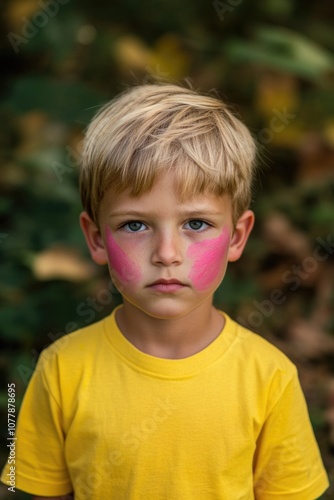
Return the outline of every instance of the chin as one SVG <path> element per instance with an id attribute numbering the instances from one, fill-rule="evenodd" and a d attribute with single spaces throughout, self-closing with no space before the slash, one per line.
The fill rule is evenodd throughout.
<path id="1" fill-rule="evenodd" d="M 151 304 L 148 306 L 132 303 L 132 305 L 139 309 L 142 313 L 146 315 L 156 319 L 167 320 L 177 319 L 181 318 L 185 316 L 191 312 L 191 308 L 170 302 L 171 303 L 159 304 Z"/>

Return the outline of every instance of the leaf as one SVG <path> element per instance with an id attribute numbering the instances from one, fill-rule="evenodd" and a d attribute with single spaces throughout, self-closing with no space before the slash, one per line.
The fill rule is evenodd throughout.
<path id="1" fill-rule="evenodd" d="M 189 56 L 182 44 L 182 40 L 174 34 L 165 34 L 156 41 L 155 48 L 150 61 L 151 73 L 159 77 L 171 79 L 178 79 L 186 76 L 189 68 Z"/>
<path id="2" fill-rule="evenodd" d="M 284 28 L 273 29 L 272 27 L 259 27 L 256 31 L 256 36 L 260 42 L 269 46 L 270 48 L 289 52 L 292 58 L 297 62 L 304 63 L 306 68 L 307 64 L 315 72 L 325 73 L 334 69 L 334 62 L 333 55 L 326 50 L 300 34 Z"/>
<path id="3" fill-rule="evenodd" d="M 74 249 L 59 245 L 55 245 L 40 253 L 33 258 L 32 268 L 35 275 L 38 280 L 64 279 L 68 281 L 78 282 L 85 281 L 94 276 L 95 272 L 95 268 L 92 264 L 82 257 L 80 253 Z"/>
<path id="4" fill-rule="evenodd" d="M 150 53 L 149 49 L 140 38 L 133 35 L 124 35 L 117 40 L 114 45 L 113 50 L 115 58 L 119 65 L 124 69 L 131 69 L 131 68 L 144 70 L 148 66 L 150 57 Z"/>
<path id="5" fill-rule="evenodd" d="M 4 16 L 8 23 L 11 29 L 19 30 L 22 26 L 22 18 L 28 18 L 39 8 L 39 4 L 38 0 L 13 0 L 7 4 Z"/>
<path id="6" fill-rule="evenodd" d="M 255 30 L 254 41 L 244 40 L 234 38 L 225 45 L 225 49 L 228 56 L 233 62 L 240 63 L 251 63 L 264 66 L 311 80 L 318 80 L 324 77 L 330 72 L 334 70 L 334 58 L 330 53 L 301 35 L 284 28 L 260 27 Z"/>

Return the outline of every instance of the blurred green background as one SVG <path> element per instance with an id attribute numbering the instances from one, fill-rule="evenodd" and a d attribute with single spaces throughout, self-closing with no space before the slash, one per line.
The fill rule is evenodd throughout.
<path id="1" fill-rule="evenodd" d="M 1 394 L 1 467 L 6 458 L 7 416 L 7 383 L 15 382 L 18 408 L 40 351 L 58 337 L 109 314 L 121 297 L 112 293 L 108 273 L 91 262 L 77 221 L 80 210 L 77 164 L 83 131 L 98 107 L 129 85 L 163 79 L 181 83 L 189 79 L 195 87 L 205 91 L 216 89 L 248 126 L 258 143 L 261 168 L 254 190 L 257 223 L 244 256 L 229 268 L 226 278 L 216 294 L 215 304 L 275 344 L 296 363 L 309 408 L 312 422 L 325 464 L 332 481 L 334 476 L 334 160 L 334 6 L 332 0 L 309 2 L 293 0 L 230 0 L 224 1 L 129 0 L 99 1 L 77 0 L 3 0 L 1 4 L 1 31 L 0 172 L 0 327 L 1 349 L 0 364 Z M 1 487 L 0 498 L 12 498 L 5 487 Z M 322 498 L 334 498 L 334 485 Z M 19 492 L 16 498 L 30 498 Z"/>

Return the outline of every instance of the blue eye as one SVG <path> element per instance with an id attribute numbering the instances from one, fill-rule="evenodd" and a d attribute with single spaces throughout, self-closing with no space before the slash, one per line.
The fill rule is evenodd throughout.
<path id="1" fill-rule="evenodd" d="M 122 227 L 130 232 L 140 232 L 144 230 L 145 230 L 146 227 L 142 222 L 138 221 L 132 221 L 123 225 Z"/>
<path id="2" fill-rule="evenodd" d="M 209 225 L 205 222 L 201 220 L 194 219 L 189 221 L 186 223 L 186 227 L 187 225 L 190 226 L 186 229 L 189 229 L 190 228 L 191 230 L 198 231 L 206 229 Z"/>

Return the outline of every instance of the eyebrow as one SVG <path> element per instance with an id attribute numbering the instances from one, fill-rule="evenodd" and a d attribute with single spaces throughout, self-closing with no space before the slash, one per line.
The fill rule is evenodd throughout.
<path id="1" fill-rule="evenodd" d="M 181 211 L 179 215 L 190 217 L 209 216 L 220 215 L 224 215 L 223 213 L 215 210 L 208 210 L 197 208 L 199 209 Z M 116 211 L 111 213 L 108 217 L 121 217 L 125 216 L 132 217 L 149 217 L 153 215 L 145 212 L 135 211 Z"/>

